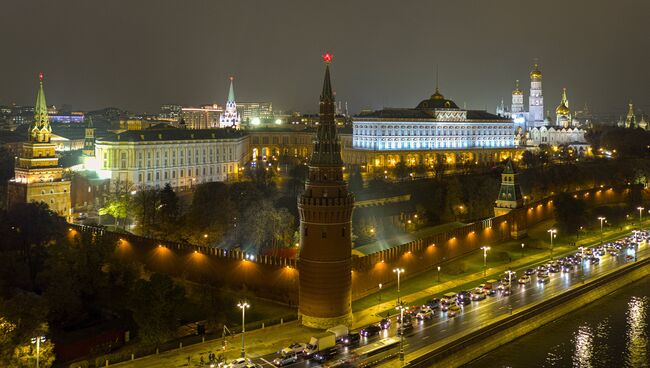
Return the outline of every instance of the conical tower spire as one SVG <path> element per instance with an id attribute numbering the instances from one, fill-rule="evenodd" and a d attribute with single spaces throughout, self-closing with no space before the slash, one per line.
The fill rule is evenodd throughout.
<path id="1" fill-rule="evenodd" d="M 569 108 L 569 104 L 566 93 L 566 88 L 563 88 L 562 99 L 562 104 L 568 108 Z"/>
<path id="2" fill-rule="evenodd" d="M 43 75 L 42 71 L 39 75 L 39 89 L 37 95 L 34 111 L 34 117 L 30 131 L 30 140 L 40 142 L 50 142 L 51 129 L 43 86 Z"/>
<path id="3" fill-rule="evenodd" d="M 331 84 L 329 64 L 332 62 L 332 55 L 328 53 L 323 55 L 323 59 L 326 65 L 325 74 L 322 91 L 320 98 L 320 109 L 319 124 L 313 151 L 310 161 L 310 165 L 314 166 L 323 165 L 342 165 L 340 143 L 337 134 L 335 119 L 335 102 Z"/>
<path id="4" fill-rule="evenodd" d="M 234 78 L 232 75 L 230 78 L 230 84 L 228 98 L 227 102 L 235 102 L 234 86 L 233 85 Z"/>

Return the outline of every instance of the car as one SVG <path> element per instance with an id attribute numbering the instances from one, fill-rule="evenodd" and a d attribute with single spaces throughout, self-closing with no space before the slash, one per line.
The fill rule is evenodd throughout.
<path id="1" fill-rule="evenodd" d="M 321 351 L 318 352 L 314 354 L 312 359 L 320 363 L 324 363 L 326 361 L 330 360 L 335 357 L 338 353 L 338 349 L 335 347 Z"/>
<path id="2" fill-rule="evenodd" d="M 471 299 L 471 294 L 470 292 L 469 296 L 463 297 L 464 298 L 459 298 L 456 303 L 458 305 L 462 305 L 462 306 L 471 304 L 472 298 Z"/>
<path id="3" fill-rule="evenodd" d="M 420 320 L 429 320 L 433 318 L 433 311 L 429 308 L 424 308 L 420 310 L 416 316 L 417 319 Z"/>
<path id="4" fill-rule="evenodd" d="M 477 301 L 481 300 L 486 299 L 486 294 L 484 291 L 476 289 L 472 294 L 472 300 Z"/>
<path id="5" fill-rule="evenodd" d="M 447 313 L 448 318 L 449 317 L 454 317 L 461 313 L 461 309 L 458 305 L 454 305 L 450 307 Z"/>
<path id="6" fill-rule="evenodd" d="M 457 293 L 451 292 L 443 295 L 443 296 L 441 299 L 441 303 L 445 303 L 449 305 L 453 304 L 457 299 L 458 297 Z"/>
<path id="7" fill-rule="evenodd" d="M 628 255 L 625 257 L 626 261 L 630 262 L 628 261 L 632 261 L 634 260 L 634 256 L 630 255 Z"/>
<path id="8" fill-rule="evenodd" d="M 298 359 L 297 354 L 291 354 L 287 355 L 281 355 L 276 358 L 273 360 L 273 364 L 278 367 L 283 366 L 297 362 Z"/>
<path id="9" fill-rule="evenodd" d="M 550 278 L 548 274 L 545 274 L 537 277 L 537 282 L 540 284 L 545 284 L 549 282 L 550 282 Z"/>
<path id="10" fill-rule="evenodd" d="M 599 263 L 600 258 L 596 256 L 592 256 L 590 259 L 590 261 L 592 264 L 596 264 Z"/>
<path id="11" fill-rule="evenodd" d="M 537 271 L 540 272 L 546 272 L 547 270 L 547 269 L 546 265 L 541 265 L 537 267 Z"/>
<path id="12" fill-rule="evenodd" d="M 294 342 L 295 343 L 293 343 L 287 347 L 282 349 L 277 353 L 281 355 L 302 354 L 307 344 Z"/>
<path id="13" fill-rule="evenodd" d="M 432 309 L 439 309 L 441 304 L 439 299 L 435 298 L 426 302 L 426 306 Z"/>
<path id="14" fill-rule="evenodd" d="M 527 284 L 531 282 L 531 277 L 527 275 L 524 275 L 518 279 L 518 283 L 521 284 Z"/>
<path id="15" fill-rule="evenodd" d="M 389 328 L 391 324 L 391 320 L 388 318 L 383 318 L 379 323 L 379 327 L 380 325 L 381 329 L 387 329 Z"/>
<path id="16" fill-rule="evenodd" d="M 414 327 L 412 322 L 410 321 L 412 320 L 405 320 L 403 324 L 399 324 L 401 325 L 397 328 L 397 334 L 400 336 L 403 329 L 405 332 L 410 330 Z"/>
<path id="17" fill-rule="evenodd" d="M 564 273 L 571 272 L 573 270 L 574 266 L 573 264 L 565 264 L 561 267 L 561 271 Z"/>
<path id="18" fill-rule="evenodd" d="M 251 361 L 245 358 L 238 358 L 226 363 L 220 363 L 220 367 L 227 368 L 244 368 L 248 365 L 251 364 Z"/>
<path id="19" fill-rule="evenodd" d="M 560 267 L 557 265 L 553 265 L 549 267 L 548 268 L 548 272 L 552 273 L 556 273 L 560 272 Z"/>
<path id="20" fill-rule="evenodd" d="M 360 334 L 358 333 L 350 333 L 350 334 L 343 336 L 340 341 L 343 345 L 348 346 L 353 346 L 359 344 L 360 338 Z"/>
<path id="21" fill-rule="evenodd" d="M 506 287 L 501 290 L 501 294 L 502 296 L 506 296 L 511 295 L 511 288 L 508 286 Z"/>
<path id="22" fill-rule="evenodd" d="M 370 325 L 360 331 L 360 335 L 364 337 L 371 337 L 379 334 L 382 330 L 382 328 L 378 325 Z"/>
<path id="23" fill-rule="evenodd" d="M 531 268 L 527 269 L 524 273 L 526 275 L 530 276 L 534 274 L 535 272 L 535 270 Z"/>

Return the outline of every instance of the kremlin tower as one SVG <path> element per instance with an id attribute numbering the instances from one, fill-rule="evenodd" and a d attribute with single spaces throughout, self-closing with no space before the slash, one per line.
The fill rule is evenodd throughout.
<path id="1" fill-rule="evenodd" d="M 234 93 L 234 89 L 233 84 L 234 77 L 230 77 L 230 85 L 228 97 L 225 108 L 224 112 L 220 116 L 219 127 L 224 128 L 231 128 L 240 129 L 240 122 L 241 118 L 237 111 Z"/>
<path id="2" fill-rule="evenodd" d="M 351 246 L 351 222 L 354 200 L 343 178 L 343 162 L 341 156 L 341 145 L 334 120 L 335 104 L 330 79 L 329 65 L 333 57 L 327 52 L 323 57 L 326 65 L 324 82 L 320 99 L 319 123 L 309 163 L 309 171 L 304 194 L 299 197 L 298 206 L 300 217 L 299 293 L 299 319 L 304 326 L 324 329 L 341 324 L 350 326 L 352 322 L 351 301 Z"/>
<path id="3" fill-rule="evenodd" d="M 39 73 L 39 87 L 34 110 L 34 116 L 28 132 L 28 141 L 23 144 L 21 154 L 16 161 L 15 172 L 15 177 L 9 182 L 7 195 L 8 207 L 21 203 L 39 202 L 47 204 L 49 209 L 71 221 L 71 208 L 70 181 L 63 178 L 63 169 L 58 166 L 58 158 L 55 153 L 55 144 L 51 143 L 52 127 L 51 129 L 43 87 L 43 74 Z"/>
<path id="4" fill-rule="evenodd" d="M 537 63 L 535 63 L 533 69 L 530 74 L 531 84 L 529 100 L 529 115 L 528 119 L 530 127 L 539 127 L 544 125 L 544 109 L 542 89 L 542 74 Z"/>

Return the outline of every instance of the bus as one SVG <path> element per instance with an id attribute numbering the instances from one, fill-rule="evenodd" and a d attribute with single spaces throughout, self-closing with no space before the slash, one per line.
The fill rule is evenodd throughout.
<path id="1" fill-rule="evenodd" d="M 354 361 L 356 367 L 369 367 L 399 354 L 400 339 L 393 337 L 388 337 L 369 344 L 359 348 L 353 351 Z"/>

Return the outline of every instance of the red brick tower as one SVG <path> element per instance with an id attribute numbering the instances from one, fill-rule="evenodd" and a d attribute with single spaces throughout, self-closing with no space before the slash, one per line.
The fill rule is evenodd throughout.
<path id="1" fill-rule="evenodd" d="M 354 201 L 343 178 L 343 162 L 341 156 L 341 145 L 338 137 L 334 118 L 335 108 L 330 79 L 329 65 L 332 57 L 327 52 L 323 57 L 326 64 L 324 84 L 320 98 L 320 116 L 312 154 L 309 163 L 309 171 L 305 192 L 298 200 L 300 219 L 301 248 L 299 263 L 299 317 L 303 325 L 318 328 L 328 328 L 339 324 L 352 325 L 351 302 L 351 219 Z"/>

